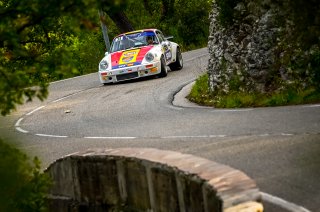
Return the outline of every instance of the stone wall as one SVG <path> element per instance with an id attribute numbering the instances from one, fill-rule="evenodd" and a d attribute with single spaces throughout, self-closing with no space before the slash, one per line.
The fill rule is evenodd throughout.
<path id="1" fill-rule="evenodd" d="M 254 211 L 262 211 L 261 197 L 255 182 L 243 173 L 230 167 L 201 158 L 175 152 L 152 149 L 121 148 L 123 149 L 99 149 L 73 154 L 60 159 L 50 165 L 46 172 L 52 177 L 54 184 L 49 194 L 50 211 L 176 211 L 239 211 L 244 208 Z"/>
<path id="2" fill-rule="evenodd" d="M 210 17 L 211 22 L 210 26 L 208 46 L 210 57 L 208 66 L 208 70 L 210 82 L 210 88 L 215 92 L 227 93 L 232 90 L 231 86 L 236 86 L 236 89 L 245 92 L 252 92 L 254 91 L 265 92 L 272 79 L 272 72 L 275 61 L 275 47 L 277 42 L 277 37 L 280 30 L 274 17 L 274 13 L 277 13 L 276 9 L 270 6 L 256 5 L 254 0 L 242 0 L 233 10 L 234 17 L 233 24 L 226 26 L 221 26 L 218 20 L 220 10 L 214 0 L 213 7 Z"/>

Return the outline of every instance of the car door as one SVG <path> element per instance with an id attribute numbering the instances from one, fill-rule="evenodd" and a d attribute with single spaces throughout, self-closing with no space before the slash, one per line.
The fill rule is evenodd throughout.
<path id="1" fill-rule="evenodd" d="M 172 59 L 172 49 L 171 42 L 165 39 L 161 31 L 156 31 L 156 33 L 162 48 L 162 51 L 164 55 L 166 61 L 166 65 L 167 64 L 171 63 Z"/>

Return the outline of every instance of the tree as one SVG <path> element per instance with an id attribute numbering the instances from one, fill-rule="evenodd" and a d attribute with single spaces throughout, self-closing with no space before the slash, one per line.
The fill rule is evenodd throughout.
<path id="1" fill-rule="evenodd" d="M 106 12 L 108 15 L 116 25 L 119 29 L 121 33 L 127 32 L 129 31 L 133 31 L 134 29 L 126 14 L 125 15 L 124 11 L 127 5 L 127 1 L 125 0 L 120 0 L 116 2 L 111 2 L 106 0 L 102 0 L 101 3 L 101 7 L 102 11 Z"/>
<path id="2" fill-rule="evenodd" d="M 46 211 L 46 196 L 51 183 L 50 179 L 47 175 L 40 172 L 40 163 L 38 159 L 34 158 L 33 164 L 29 163 L 28 158 L 25 154 L 13 147 L 5 143 L 0 139 L 0 187 L 0 211 Z"/>
<path id="3" fill-rule="evenodd" d="M 0 102 L 0 110 L 2 115 L 6 115 L 15 108 L 17 104 L 23 104 L 25 100 L 30 101 L 35 97 L 42 100 L 48 96 L 47 89 L 49 80 L 62 78 L 63 74 L 77 71 L 70 63 L 71 54 L 66 49 L 63 43 L 68 42 L 67 38 L 74 32 L 84 28 L 92 27 L 92 21 L 86 18 L 88 7 L 94 5 L 98 8 L 98 3 L 94 0 L 81 0 L 61 1 L 49 0 L 45 1 L 37 0 L 24 1 L 16 0 L 2 0 L 0 3 Z M 69 23 L 64 25 L 62 23 Z"/>
<path id="4" fill-rule="evenodd" d="M 122 11 L 113 12 L 109 11 L 108 14 L 110 17 L 115 23 L 121 32 L 121 33 L 130 32 L 128 31 L 133 31 L 134 29 L 132 25 L 124 12 Z"/>
<path id="5" fill-rule="evenodd" d="M 161 0 L 162 4 L 162 6 L 161 19 L 159 20 L 163 20 L 169 17 L 172 17 L 174 13 L 174 8 L 175 0 Z"/>

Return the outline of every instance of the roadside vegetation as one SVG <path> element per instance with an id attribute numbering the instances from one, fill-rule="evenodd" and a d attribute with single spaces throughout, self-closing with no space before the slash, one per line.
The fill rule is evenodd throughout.
<path id="1" fill-rule="evenodd" d="M 48 190 L 51 184 L 51 181 L 47 175 L 41 172 L 39 159 L 35 157 L 32 161 L 22 152 L 14 147 L 5 143 L 0 139 L 0 179 L 0 211 L 11 211 L 9 212 L 26 211 L 35 212 L 46 211 L 46 198 Z"/>
<path id="2" fill-rule="evenodd" d="M 192 88 L 190 93 L 187 97 L 190 101 L 194 102 L 200 105 L 216 107 L 217 108 L 232 108 L 255 107 L 280 106 L 289 105 L 293 105 L 315 103 L 320 103 L 320 90 L 314 87 L 302 90 L 297 89 L 293 86 L 280 91 L 269 93 L 247 93 L 239 91 L 232 91 L 225 95 L 221 95 L 215 96 L 210 90 L 208 82 L 208 75 L 204 74 L 198 78 Z"/>

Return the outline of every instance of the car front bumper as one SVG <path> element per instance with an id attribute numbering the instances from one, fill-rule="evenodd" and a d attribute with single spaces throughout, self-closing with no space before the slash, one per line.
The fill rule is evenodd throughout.
<path id="1" fill-rule="evenodd" d="M 161 71 L 161 63 L 158 61 L 153 63 L 128 67 L 115 69 L 108 71 L 103 71 L 99 70 L 99 74 L 100 82 L 104 84 L 109 83 L 113 83 L 132 79 L 149 76 L 159 74 Z"/>

